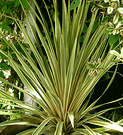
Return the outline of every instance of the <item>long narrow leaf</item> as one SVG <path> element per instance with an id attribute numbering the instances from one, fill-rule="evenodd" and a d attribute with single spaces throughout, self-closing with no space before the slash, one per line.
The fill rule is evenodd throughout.
<path id="1" fill-rule="evenodd" d="M 56 130 L 54 134 L 55 135 L 62 135 L 63 122 L 60 121 L 60 123 L 59 121 L 56 127 Z"/>
<path id="2" fill-rule="evenodd" d="M 37 128 L 33 133 L 32 135 L 39 135 L 41 132 L 44 126 L 46 126 L 47 123 L 55 117 L 49 117 L 43 121 Z"/>

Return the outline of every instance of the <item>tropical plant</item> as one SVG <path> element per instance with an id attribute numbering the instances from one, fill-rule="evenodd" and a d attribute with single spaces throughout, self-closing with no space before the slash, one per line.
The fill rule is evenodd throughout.
<path id="1" fill-rule="evenodd" d="M 26 41 L 26 45 L 20 41 L 16 35 L 13 35 L 20 47 L 20 48 L 18 48 L 13 44 L 12 39 L 8 40 L 5 38 L 4 34 L 0 34 L 1 37 L 8 46 L 13 50 L 13 54 L 15 54 L 19 61 L 19 64 L 14 60 L 12 54 L 8 51 L 6 54 L 2 49 L 0 52 L 5 55 L 8 59 L 9 63 L 16 72 L 28 90 L 28 92 L 14 85 L 0 77 L 1 81 L 8 84 L 31 97 L 40 107 L 31 105 L 23 101 L 19 100 L 12 96 L 11 96 L 1 89 L 0 92 L 1 96 L 0 99 L 2 99 L 1 104 L 7 104 L 2 100 L 7 101 L 11 101 L 11 106 L 15 106 L 15 110 L 9 109 L 4 109 L 0 111 L 0 115 L 22 115 L 26 118 L 27 117 L 34 120 L 38 120 L 37 123 L 17 120 L 2 122 L 0 126 L 15 125 L 29 125 L 35 127 L 27 130 L 17 134 L 21 135 L 32 133 L 33 135 L 48 134 L 63 135 L 61 134 L 78 135 L 82 134 L 86 135 L 109 134 L 111 130 L 123 132 L 123 127 L 117 123 L 116 123 L 101 116 L 104 113 L 114 108 L 109 108 L 98 112 L 93 114 L 93 110 L 102 106 L 103 105 L 96 105 L 97 101 L 101 98 L 110 85 L 115 75 L 116 69 L 112 78 L 104 92 L 99 98 L 92 103 L 89 102 L 92 95 L 95 86 L 100 79 L 111 67 L 115 65 L 115 62 L 111 62 L 114 60 L 115 56 L 109 53 L 113 46 L 108 46 L 107 37 L 105 33 L 105 24 L 100 24 L 96 30 L 96 31 L 92 33 L 93 26 L 98 12 L 97 7 L 92 13 L 92 17 L 83 41 L 79 43 L 79 39 L 83 33 L 84 24 L 85 25 L 90 3 L 85 0 L 79 2 L 79 6 L 72 11 L 71 12 L 70 0 L 68 0 L 68 6 L 66 5 L 65 0 L 62 1 L 62 22 L 60 23 L 57 5 L 57 1 L 55 0 L 53 2 L 55 13 L 54 18 L 55 24 L 53 22 L 47 7 L 45 1 L 44 2 L 49 18 L 51 25 L 53 36 L 50 36 L 49 26 L 46 21 L 38 5 L 35 0 L 33 0 L 39 13 L 37 14 L 33 9 L 29 2 L 28 4 L 31 10 L 28 11 L 32 20 L 34 27 L 31 24 L 29 19 L 27 23 L 29 26 L 32 33 L 35 39 L 35 42 L 33 42 L 23 25 L 23 22 L 16 17 L 18 16 L 5 16 L 7 17 L 11 17 L 16 23 L 20 29 L 23 34 Z M 43 34 L 40 30 L 33 15 L 32 14 L 34 13 L 41 25 L 43 30 Z M 27 14 L 20 0 L 19 1 L 22 6 L 23 11 L 26 17 Z M 103 104 L 104 105 L 115 102 L 122 99 L 118 99 L 118 100 Z M 25 113 L 26 112 L 30 112 L 32 115 Z M 21 48 L 23 52 L 18 51 Z"/>

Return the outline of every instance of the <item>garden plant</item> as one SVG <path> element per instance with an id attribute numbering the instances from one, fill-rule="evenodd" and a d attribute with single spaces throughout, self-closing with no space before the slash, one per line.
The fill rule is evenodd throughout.
<path id="1" fill-rule="evenodd" d="M 15 88 L 21 92 L 29 96 L 37 105 L 35 106 L 10 95 L 5 90 L 0 90 L 0 104 L 6 105 L 10 105 L 12 109 L 0 109 L 0 115 L 13 115 L 11 116 L 21 115 L 23 119 L 17 119 L 0 123 L 0 126 L 4 128 L 9 125 L 27 125 L 33 127 L 16 134 L 19 135 L 24 135 L 28 134 L 37 135 L 46 134 L 53 135 L 109 135 L 113 132 L 119 132 L 123 133 L 123 121 L 121 120 L 114 122 L 102 116 L 106 112 L 115 108 L 110 108 L 95 112 L 96 108 L 122 100 L 122 98 L 120 99 L 99 105 L 95 105 L 109 87 L 115 76 L 117 69 L 117 63 L 122 59 L 123 47 L 121 50 L 121 56 L 116 49 L 121 46 L 121 42 L 116 46 L 110 45 L 109 47 L 108 38 L 105 32 L 107 28 L 105 24 L 100 21 L 97 28 L 93 31 L 93 27 L 98 15 L 99 7 L 94 7 L 91 14 L 91 18 L 85 33 L 84 31 L 84 27 L 87 22 L 87 17 L 91 1 L 80 0 L 75 9 L 75 5 L 68 0 L 67 5 L 65 0 L 62 0 L 62 19 L 60 19 L 58 9 L 57 0 L 53 0 L 54 14 L 54 22 L 52 19 L 45 1 L 43 0 L 50 22 L 50 26 L 47 22 L 36 0 L 33 1 L 37 9 L 38 13 L 34 10 L 28 1 L 26 1 L 30 10 L 28 10 L 28 14 L 21 0 L 18 0 L 22 7 L 23 12 L 25 16 L 30 15 L 31 19 L 27 19 L 26 22 L 35 40 L 33 42 L 23 24 L 23 21 L 18 18 L 18 16 L 14 15 L 9 16 L 5 15 L 7 17 L 13 19 L 19 29 L 23 35 L 24 40 L 20 40 L 20 37 L 14 33 L 11 33 L 12 38 L 6 39 L 5 33 L 0 33 L 0 36 L 6 45 L 12 50 L 6 52 L 0 49 L 0 51 L 7 59 L 9 64 L 15 71 L 28 91 L 21 88 L 0 77 L 0 81 L 1 81 Z M 94 88 L 101 78 L 112 66 L 115 66 L 115 71 L 109 83 L 104 91 L 94 102 L 89 102 L 93 94 Z M 42 27 L 40 29 L 35 18 L 35 16 Z M 13 42 L 13 38 L 19 46 L 19 49 Z M 17 62 L 13 56 L 16 56 L 18 60 Z M 4 102 L 8 100 L 11 104 Z M 31 119 L 31 121 L 26 120 L 26 118 Z M 118 58 L 116 62 L 116 54 Z M 50 29 L 52 30 L 52 36 Z"/>

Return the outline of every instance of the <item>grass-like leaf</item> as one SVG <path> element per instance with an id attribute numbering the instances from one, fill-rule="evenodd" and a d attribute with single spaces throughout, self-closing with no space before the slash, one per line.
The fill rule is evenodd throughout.
<path id="1" fill-rule="evenodd" d="M 56 127 L 56 131 L 55 131 L 54 135 L 62 135 L 63 122 L 59 121 Z"/>
<path id="2" fill-rule="evenodd" d="M 46 127 L 46 125 L 49 121 L 53 119 L 53 117 L 49 117 L 43 121 L 36 129 L 33 133 L 32 135 L 37 135 L 41 134 L 41 132 L 44 127 L 45 125 Z"/>

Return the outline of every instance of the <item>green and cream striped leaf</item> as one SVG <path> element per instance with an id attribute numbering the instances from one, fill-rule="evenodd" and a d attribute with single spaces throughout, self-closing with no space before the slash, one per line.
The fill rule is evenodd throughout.
<path id="1" fill-rule="evenodd" d="M 57 124 L 55 133 L 53 134 L 56 135 L 62 135 L 63 123 L 62 121 L 59 121 Z"/>
<path id="2" fill-rule="evenodd" d="M 47 123 L 53 119 L 55 118 L 53 117 L 49 117 L 43 121 L 36 129 L 33 133 L 32 135 L 37 135 L 41 134 L 41 133 L 43 129 L 46 125 Z"/>
<path id="3" fill-rule="evenodd" d="M 28 125 L 37 127 L 39 125 L 27 122 L 25 122 L 17 120 L 12 120 L 14 121 L 7 121 L 0 123 L 0 126 L 4 126 L 13 125 Z"/>

